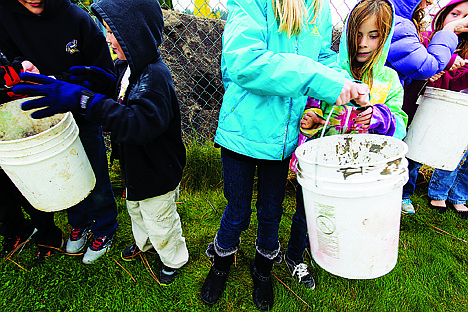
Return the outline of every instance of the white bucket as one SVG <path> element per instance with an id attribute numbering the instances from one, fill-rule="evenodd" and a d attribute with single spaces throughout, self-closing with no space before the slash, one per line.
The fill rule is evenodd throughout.
<path id="1" fill-rule="evenodd" d="M 54 126 L 42 132 L 25 138 L 0 142 L 0 166 L 35 209 L 46 211 L 59 211 L 70 207 L 85 199 L 95 186 L 95 177 L 88 159 L 78 135 L 78 128 L 71 113 L 66 113 L 61 121 Z M 16 105 L 25 100 L 18 100 L 19 102 L 9 104 Z"/>
<path id="2" fill-rule="evenodd" d="M 371 134 L 352 134 L 348 135 L 335 135 L 309 141 L 296 148 L 296 155 L 299 161 L 297 179 L 303 189 L 304 203 L 312 255 L 317 264 L 332 274 L 351 279 L 370 279 L 379 277 L 391 271 L 397 263 L 398 251 L 402 188 L 408 179 L 407 161 L 404 157 L 408 147 L 403 141 L 390 137 Z"/>
<path id="3" fill-rule="evenodd" d="M 418 101 L 420 103 L 413 119 L 409 127 L 407 135 L 404 140 L 409 146 L 407 157 L 415 161 L 432 167 L 449 171 L 455 170 L 466 151 L 468 146 L 468 121 L 468 94 L 441 89 L 428 87 L 423 95 Z"/>

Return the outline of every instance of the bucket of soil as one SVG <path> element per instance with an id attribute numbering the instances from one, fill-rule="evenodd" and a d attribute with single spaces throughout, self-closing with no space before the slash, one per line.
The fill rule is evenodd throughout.
<path id="1" fill-rule="evenodd" d="M 29 112 L 21 111 L 21 104 L 33 98 L 24 98 L 6 103 L 0 106 L 0 166 L 34 208 L 44 211 L 59 211 L 75 205 L 87 197 L 95 185 L 95 176 L 78 135 L 79 129 L 71 113 L 59 114 L 44 119 L 32 119 Z"/>

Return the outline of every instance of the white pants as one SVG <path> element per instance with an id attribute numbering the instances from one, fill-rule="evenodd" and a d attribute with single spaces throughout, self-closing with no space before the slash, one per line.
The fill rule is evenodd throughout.
<path id="1" fill-rule="evenodd" d="M 136 243 L 140 250 L 147 251 L 154 247 L 158 253 L 163 264 L 172 268 L 181 268 L 188 260 L 189 256 L 184 237 L 182 235 L 182 229 L 179 215 L 177 212 L 176 202 L 179 197 L 179 186 L 176 189 L 163 195 L 139 201 L 127 201 L 127 207 L 132 223 L 132 230 Z"/>

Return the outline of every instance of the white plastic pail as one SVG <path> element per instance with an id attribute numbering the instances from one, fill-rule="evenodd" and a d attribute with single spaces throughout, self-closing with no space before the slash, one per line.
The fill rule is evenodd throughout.
<path id="1" fill-rule="evenodd" d="M 455 170 L 463 156 L 468 146 L 468 103 L 468 94 L 441 89 L 428 87 L 422 97 L 418 100 L 420 104 L 409 127 L 407 135 L 404 140 L 409 146 L 407 157 L 417 162 L 436 168 L 451 171 Z"/>
<path id="2" fill-rule="evenodd" d="M 54 126 L 42 132 L 25 138 L 0 142 L 0 165 L 24 196 L 36 209 L 46 211 L 56 211 L 68 208 L 80 202 L 91 192 L 95 184 L 95 177 L 84 149 L 78 136 L 78 128 L 71 113 L 66 113 L 61 121 Z"/>
<path id="3" fill-rule="evenodd" d="M 408 179 L 406 154 L 407 146 L 403 141 L 390 137 L 371 134 L 331 135 L 307 142 L 297 148 L 296 155 L 299 161 L 297 179 L 303 189 L 304 202 L 312 255 L 317 264 L 332 274 L 351 279 L 370 279 L 379 277 L 391 271 L 397 263 L 398 251 L 402 188 Z"/>

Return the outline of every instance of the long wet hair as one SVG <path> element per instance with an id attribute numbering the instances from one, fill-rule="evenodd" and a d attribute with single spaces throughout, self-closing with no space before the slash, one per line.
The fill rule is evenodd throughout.
<path id="1" fill-rule="evenodd" d="M 275 16 L 279 23 L 279 32 L 285 32 L 289 37 L 298 35 L 301 31 L 304 24 L 304 21 L 308 19 L 307 12 L 308 8 L 306 8 L 303 0 L 272 0 L 273 8 Z M 310 24 L 314 24 L 321 9 L 322 3 L 323 0 L 313 0 L 313 18 Z"/>
<path id="2" fill-rule="evenodd" d="M 429 38 L 430 41 L 434 35 L 437 31 L 442 30 L 444 26 L 444 22 L 447 16 L 454 8 L 460 4 L 468 1 L 468 0 L 452 4 L 441 9 L 441 10 L 437 15 L 434 21 L 434 28 Z M 463 58 L 468 58 L 468 33 L 459 33 L 458 36 L 458 45 L 456 51 L 459 56 Z"/>
<path id="3" fill-rule="evenodd" d="M 423 35 L 422 35 L 425 30 L 427 23 L 424 22 L 425 12 L 425 8 L 421 7 L 420 3 L 417 7 L 413 13 L 412 17 L 412 21 L 414 24 L 417 30 L 421 44 L 423 41 Z M 426 0 L 427 6 L 431 5 L 433 4 L 433 0 Z"/>
<path id="4" fill-rule="evenodd" d="M 378 61 L 386 40 L 390 33 L 393 21 L 393 11 L 390 3 L 386 0 L 363 0 L 359 3 L 358 3 L 351 13 L 349 17 L 347 29 L 347 43 L 351 73 L 355 79 L 360 80 L 372 87 L 373 79 L 373 67 Z M 378 47 L 371 56 L 365 63 L 360 63 L 356 61 L 359 46 L 358 39 L 358 30 L 362 23 L 372 17 L 375 17 L 378 32 L 380 40 Z"/>

